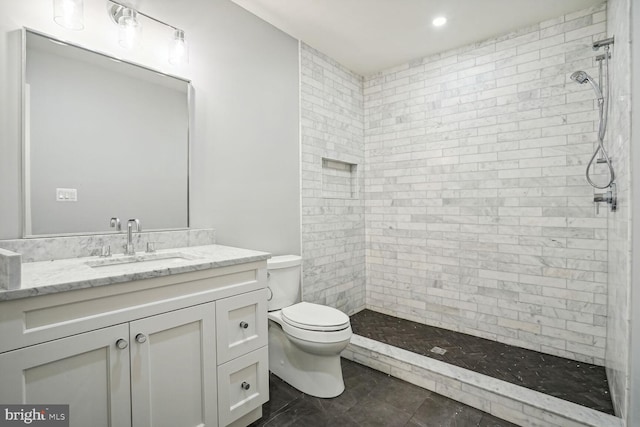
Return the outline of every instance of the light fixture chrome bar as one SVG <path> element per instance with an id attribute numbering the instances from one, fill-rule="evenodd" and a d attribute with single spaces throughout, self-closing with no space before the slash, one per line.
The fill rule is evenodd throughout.
<path id="1" fill-rule="evenodd" d="M 129 9 L 134 10 L 138 14 L 167 27 L 177 30 L 184 31 L 179 28 L 175 26 L 169 24 L 142 12 L 130 6 L 124 4 L 117 1 L 112 0 L 108 0 L 108 2 L 113 4 L 113 6 L 109 8 L 110 15 L 112 19 L 116 24 L 118 21 L 118 19 L 121 14 L 123 9 Z"/>
<path id="2" fill-rule="evenodd" d="M 598 51 L 601 47 L 606 46 L 613 44 L 614 44 L 614 37 L 610 37 L 610 38 L 605 39 L 594 42 L 592 47 L 594 51 Z"/>

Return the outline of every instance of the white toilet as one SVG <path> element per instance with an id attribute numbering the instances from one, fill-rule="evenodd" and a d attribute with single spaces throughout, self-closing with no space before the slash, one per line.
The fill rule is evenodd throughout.
<path id="1" fill-rule="evenodd" d="M 347 346 L 352 335 L 349 317 L 335 308 L 306 302 L 299 302 L 300 298 L 301 257 L 292 255 L 274 257 L 268 260 L 268 317 L 269 369 L 276 375 L 295 388 L 311 396 L 323 398 L 337 397 L 345 390 L 341 367 L 340 354 Z"/>

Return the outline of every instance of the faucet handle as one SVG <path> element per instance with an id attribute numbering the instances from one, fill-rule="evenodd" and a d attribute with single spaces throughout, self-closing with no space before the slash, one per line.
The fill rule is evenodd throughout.
<path id="1" fill-rule="evenodd" d="M 112 217 L 110 220 L 110 227 L 113 228 L 115 227 L 117 231 L 121 231 L 121 223 L 119 218 L 117 217 Z"/>
<path id="2" fill-rule="evenodd" d="M 101 247 L 101 252 L 100 257 L 110 257 L 111 255 L 111 249 L 110 245 L 105 245 Z"/>

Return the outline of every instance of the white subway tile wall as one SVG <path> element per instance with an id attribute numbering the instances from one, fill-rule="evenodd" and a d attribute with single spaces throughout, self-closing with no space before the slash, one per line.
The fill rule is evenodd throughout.
<path id="1" fill-rule="evenodd" d="M 597 79 L 598 69 L 591 43 L 606 37 L 606 4 L 602 4 L 480 43 L 417 60 L 364 78 L 364 183 L 366 239 L 366 306 L 376 311 L 577 360 L 603 365 L 605 354 L 607 303 L 607 208 L 595 214 L 592 189 L 585 181 L 584 170 L 596 143 L 597 105 L 590 85 L 579 85 L 568 78 L 573 71 L 584 70 Z M 324 280 L 328 282 L 327 298 L 346 282 L 350 288 L 357 279 L 335 281 L 346 267 L 350 276 L 362 258 L 343 247 L 356 244 L 342 235 L 347 229 L 361 231 L 360 204 L 318 205 L 316 173 L 322 164 L 317 160 L 327 149 L 359 157 L 357 77 L 311 49 L 303 47 L 303 210 L 305 250 L 315 255 L 306 261 L 305 291 L 319 299 Z M 598 166 L 595 179 L 606 179 L 603 166 Z M 347 81 L 348 97 L 341 96 Z M 359 307 L 346 301 L 340 306 Z"/>
<path id="2" fill-rule="evenodd" d="M 333 306 L 349 314 L 360 311 L 365 306 L 365 243 L 364 200 L 361 194 L 363 180 L 358 173 L 364 162 L 364 131 L 362 78 L 346 69 L 330 58 L 302 43 L 300 47 L 301 122 L 302 213 L 303 299 L 307 301 Z"/>
<path id="3" fill-rule="evenodd" d="M 609 0 L 607 12 L 608 36 L 615 36 L 610 67 L 611 100 L 610 117 L 605 144 L 614 163 L 618 195 L 618 212 L 609 216 L 609 253 L 608 260 L 609 270 L 608 311 L 606 365 L 614 409 L 625 420 L 628 413 L 627 379 L 630 373 L 629 360 L 630 299 L 631 289 L 630 263 L 632 259 L 631 248 L 630 217 L 630 192 L 631 97 L 630 6 L 630 0 Z"/>
<path id="4" fill-rule="evenodd" d="M 366 270 L 366 306 L 378 311 L 527 348 L 597 364 L 604 364 L 607 308 L 607 212 L 594 213 L 593 191 L 584 181 L 584 169 L 596 142 L 597 105 L 590 87 L 569 81 L 569 74 L 581 69 L 598 76 L 592 42 L 606 37 L 606 8 L 603 4 L 470 46 L 413 61 L 363 79 L 309 46 L 301 43 L 302 222 L 305 300 L 333 306 L 351 314 L 365 307 L 365 274 Z M 323 158 L 353 164 L 351 190 L 346 189 L 347 171 L 325 171 L 324 179 L 340 177 L 335 188 L 323 179 Z M 597 168 L 595 178 L 606 179 L 603 168 Z"/>

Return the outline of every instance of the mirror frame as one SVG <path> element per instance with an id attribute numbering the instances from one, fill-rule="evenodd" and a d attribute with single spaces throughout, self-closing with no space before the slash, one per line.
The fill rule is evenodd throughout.
<path id="1" fill-rule="evenodd" d="M 101 231 L 43 234 L 31 234 L 31 213 L 30 188 L 28 188 L 30 165 L 27 164 L 27 137 L 28 131 L 26 117 L 26 101 L 27 41 L 27 33 L 31 33 L 51 40 L 58 43 L 76 48 L 155 73 L 185 82 L 187 86 L 187 171 L 186 218 L 187 222 L 186 227 L 182 227 L 155 229 L 142 229 L 147 232 L 186 230 L 191 229 L 191 157 L 193 132 L 192 131 L 194 116 L 194 90 L 191 80 L 173 74 L 169 74 L 147 66 L 121 58 L 52 36 L 43 32 L 24 27 L 21 31 L 21 131 L 21 185 L 22 211 L 21 220 L 22 238 L 38 238 L 95 235 L 119 234 L 123 232 L 107 230 Z"/>

